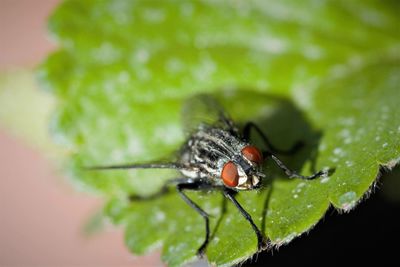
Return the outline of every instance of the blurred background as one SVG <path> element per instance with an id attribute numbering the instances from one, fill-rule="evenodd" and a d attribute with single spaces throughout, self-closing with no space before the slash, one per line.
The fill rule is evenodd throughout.
<path id="1" fill-rule="evenodd" d="M 98 233 L 89 236 L 84 229 L 93 214 L 99 211 L 102 205 L 101 200 L 83 193 L 77 193 L 56 169 L 50 148 L 43 151 L 45 137 L 34 137 L 28 140 L 22 139 L 15 126 L 4 114 L 0 121 L 0 266 L 163 266 L 157 253 L 138 258 L 128 252 L 123 242 L 122 230 L 107 226 Z M 23 86 L 36 86 L 31 72 L 55 46 L 48 38 L 46 22 L 48 16 L 60 1 L 56 0 L 42 0 L 38 1 L 22 0 L 0 0 L 0 73 L 4 87 L 0 87 L 0 103 L 2 110 L 8 109 L 10 113 L 22 107 L 16 107 L 10 102 L 4 104 L 6 91 L 16 90 L 14 81 L 9 81 L 15 76 Z M 26 110 L 37 108 L 27 102 Z M 49 97 L 43 93 L 44 98 Z M 44 129 L 43 135 L 47 134 Z"/>
<path id="2" fill-rule="evenodd" d="M 0 118 L 0 266 L 163 266 L 158 252 L 139 258 L 130 254 L 124 245 L 122 230 L 107 225 L 97 232 L 89 235 L 87 228 L 97 223 L 89 220 L 102 208 L 102 200 L 84 193 L 76 192 L 56 169 L 57 149 L 47 142 L 46 122 L 29 117 L 31 110 L 47 113 L 51 104 L 45 107 L 35 106 L 27 96 L 26 107 L 15 107 L 6 95 L 19 86 L 38 89 L 32 71 L 55 46 L 48 38 L 46 27 L 46 19 L 60 1 L 54 0 L 31 1 L 27 0 L 0 0 L 0 106 L 3 111 Z M 257 263 L 249 261 L 245 265 L 261 265 L 266 264 L 274 266 L 281 264 L 319 263 L 323 260 L 340 264 L 346 257 L 359 258 L 359 264 L 363 261 L 394 262 L 398 258 L 394 247 L 388 240 L 397 240 L 399 220 L 397 215 L 399 211 L 398 174 L 387 175 L 380 180 L 379 187 L 383 187 L 387 194 L 375 193 L 357 209 L 348 215 L 339 215 L 333 210 L 328 211 L 326 219 L 319 223 L 310 235 L 303 235 L 288 246 L 282 247 L 280 252 L 261 254 Z M 8 115 L 17 110 L 25 120 L 32 121 L 31 127 L 44 127 L 41 135 L 27 137 L 19 132 L 18 123 L 15 118 Z M 44 92 L 41 101 L 53 101 Z M 30 94 L 22 89 L 21 94 Z M 386 187 L 386 180 L 390 181 Z"/>

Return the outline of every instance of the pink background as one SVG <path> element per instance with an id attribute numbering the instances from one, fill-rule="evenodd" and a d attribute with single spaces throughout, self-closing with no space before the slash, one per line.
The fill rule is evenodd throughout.
<path id="1" fill-rule="evenodd" d="M 144 257 L 134 257 L 128 252 L 123 243 L 123 236 L 122 231 L 110 226 L 104 231 L 89 237 L 82 234 L 83 225 L 93 213 L 101 207 L 101 200 L 83 193 L 76 193 L 65 180 L 57 175 L 54 169 L 44 156 L 27 145 L 9 134 L 5 130 L 0 128 L 0 266 L 162 266 L 159 257 L 159 253 L 154 253 Z M 54 0 L 0 0 L 0 71 L 9 69 L 33 67 L 43 59 L 55 46 L 46 38 L 46 18 L 60 1 Z"/>

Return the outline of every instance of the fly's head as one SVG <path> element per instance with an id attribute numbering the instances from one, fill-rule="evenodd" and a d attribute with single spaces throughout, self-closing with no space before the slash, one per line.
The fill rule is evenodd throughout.
<path id="1" fill-rule="evenodd" d="M 246 145 L 241 149 L 240 153 L 236 154 L 233 158 L 225 163 L 222 168 L 221 174 L 221 178 L 225 186 L 238 190 L 250 190 L 255 189 L 260 187 L 261 183 L 261 179 L 265 176 L 261 171 L 261 166 L 263 162 L 263 156 L 260 150 L 254 146 Z"/>

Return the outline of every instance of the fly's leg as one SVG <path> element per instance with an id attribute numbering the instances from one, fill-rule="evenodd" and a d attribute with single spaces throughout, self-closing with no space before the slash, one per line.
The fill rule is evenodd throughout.
<path id="1" fill-rule="evenodd" d="M 268 138 L 267 137 L 264 133 L 256 124 L 252 122 L 248 122 L 244 127 L 243 132 L 243 137 L 248 140 L 249 140 L 251 132 L 253 128 L 260 136 L 265 144 L 271 152 L 275 154 L 290 155 L 295 153 L 301 148 L 304 146 L 304 142 L 299 141 L 295 144 L 288 150 L 281 150 L 272 145 Z"/>
<path id="2" fill-rule="evenodd" d="M 268 248 L 270 244 L 268 239 L 266 239 L 262 233 L 256 225 L 253 220 L 249 213 L 245 210 L 235 198 L 234 195 L 236 192 L 227 188 L 224 188 L 223 192 L 224 196 L 230 200 L 236 207 L 239 211 L 250 224 L 252 227 L 257 237 L 257 243 L 258 251 Z"/>
<path id="3" fill-rule="evenodd" d="M 272 145 L 267 137 L 263 132 L 257 125 L 252 122 L 248 122 L 244 127 L 243 134 L 246 139 L 249 139 L 251 129 L 254 129 L 261 137 L 266 145 L 269 149 L 269 151 L 263 151 L 264 158 L 270 157 L 274 160 L 278 167 L 282 169 L 289 178 L 296 178 L 308 180 L 311 180 L 319 177 L 328 175 L 332 170 L 321 170 L 309 176 L 304 176 L 299 174 L 294 171 L 290 170 L 287 166 L 285 166 L 283 162 L 277 158 L 274 154 L 292 154 L 299 150 L 304 144 L 300 141 L 295 144 L 291 149 L 287 150 L 280 150 L 276 148 Z"/>
<path id="4" fill-rule="evenodd" d="M 297 178 L 307 180 L 311 180 L 322 176 L 326 176 L 333 170 L 321 170 L 309 176 L 304 176 L 299 174 L 294 171 L 290 170 L 287 166 L 283 165 L 285 164 L 275 156 L 267 152 L 267 154 L 263 156 L 270 156 L 275 162 L 278 166 L 278 167 L 282 169 L 289 178 Z"/>
<path id="5" fill-rule="evenodd" d="M 204 182 L 199 181 L 195 181 L 191 183 L 183 183 L 177 184 L 176 188 L 177 188 L 178 192 L 184 201 L 192 208 L 196 211 L 204 218 L 205 222 L 206 231 L 205 240 L 202 245 L 198 248 L 197 253 L 198 257 L 203 257 L 206 248 L 209 242 L 210 236 L 209 219 L 209 215 L 193 201 L 182 191 L 187 190 L 203 190 L 210 187 L 209 186 L 208 184 L 204 184 Z"/>
<path id="6" fill-rule="evenodd" d="M 186 190 L 192 190 L 196 191 L 212 189 L 211 185 L 200 180 L 194 180 L 190 178 L 177 178 L 179 179 L 174 179 L 167 181 L 161 189 L 157 192 L 148 196 L 140 196 L 132 195 L 128 198 L 132 201 L 138 201 L 151 200 L 159 197 L 169 192 L 169 186 L 174 183 L 179 194 L 182 198 L 189 206 L 195 210 L 203 217 L 205 221 L 206 233 L 205 240 L 198 250 L 196 254 L 200 257 L 202 257 L 209 242 L 210 237 L 209 216 L 208 214 L 186 195 L 183 191 Z"/>

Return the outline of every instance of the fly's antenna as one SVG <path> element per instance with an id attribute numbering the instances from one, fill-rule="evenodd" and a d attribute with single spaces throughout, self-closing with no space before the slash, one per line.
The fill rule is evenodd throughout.
<path id="1" fill-rule="evenodd" d="M 94 166 L 84 167 L 85 170 L 103 170 L 122 169 L 173 169 L 180 170 L 185 169 L 185 166 L 181 164 L 177 163 L 145 163 L 143 164 L 126 164 L 118 165 L 98 166 Z"/>

